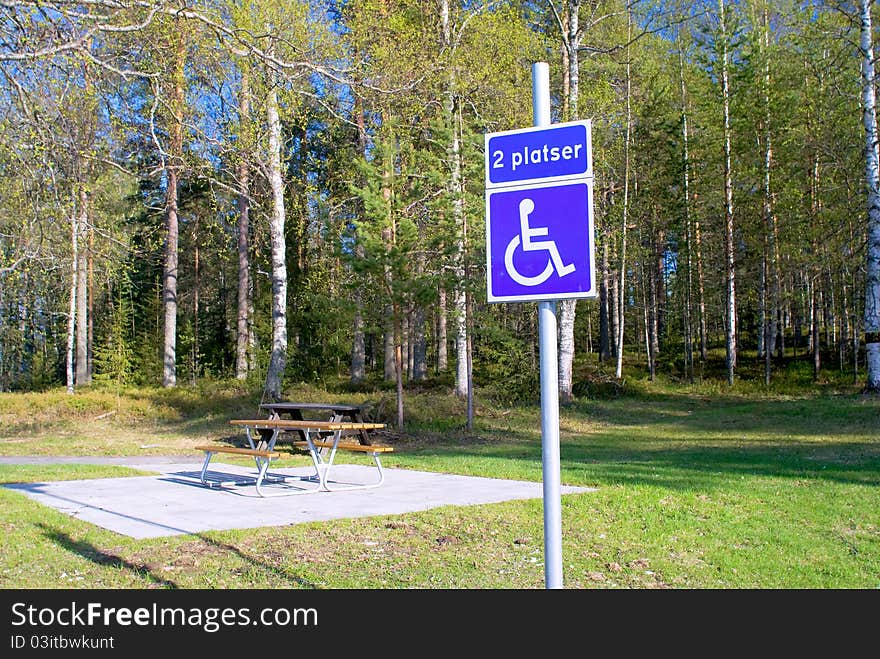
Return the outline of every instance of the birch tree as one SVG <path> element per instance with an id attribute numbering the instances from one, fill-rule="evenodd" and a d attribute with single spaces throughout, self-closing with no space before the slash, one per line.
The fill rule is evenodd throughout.
<path id="1" fill-rule="evenodd" d="M 163 353 L 163 387 L 175 387 L 177 378 L 176 367 L 179 260 L 178 248 L 179 234 L 178 199 L 178 188 L 183 165 L 183 145 L 184 131 L 183 120 L 185 87 L 186 45 L 185 29 L 181 19 L 174 18 L 169 31 L 171 65 L 166 85 L 169 108 L 168 125 L 169 140 L 167 155 L 164 155 L 166 180 L 165 213 L 165 252 L 163 276 L 163 312 L 164 316 Z"/>
<path id="2" fill-rule="evenodd" d="M 762 211 L 766 232 L 764 257 L 762 263 L 763 295 L 765 314 L 762 330 L 764 357 L 764 371 L 765 385 L 770 385 L 772 357 L 775 351 L 778 326 L 780 284 L 778 234 L 777 218 L 773 204 L 773 191 L 771 185 L 771 177 L 773 165 L 771 98 L 770 23 L 768 3 L 762 7 L 761 46 L 763 59 L 762 94 L 764 121 L 764 142 Z"/>
<path id="3" fill-rule="evenodd" d="M 71 394 L 75 392 L 75 333 L 77 306 L 77 297 L 79 261 L 79 237 L 80 231 L 78 219 L 74 206 L 71 210 L 70 222 L 72 259 L 71 264 L 70 286 L 67 331 L 66 372 L 66 384 L 67 392 Z"/>
<path id="4" fill-rule="evenodd" d="M 873 39 L 871 9 L 874 0 L 860 0 L 859 4 L 862 93 L 862 115 L 865 137 L 865 174 L 867 194 L 867 237 L 864 317 L 867 373 L 866 390 L 875 392 L 880 391 L 880 164 L 878 160 L 878 142 L 876 108 L 875 69 L 873 53 Z"/>
<path id="5" fill-rule="evenodd" d="M 619 381 L 622 377 L 624 343 L 624 328 L 626 301 L 625 275 L 626 271 L 627 227 L 629 219 L 630 195 L 630 150 L 633 124 L 631 104 L 632 88 L 632 77 L 629 42 L 626 49 L 625 80 L 625 126 L 624 159 L 623 204 L 621 228 L 621 247 L 620 251 L 619 288 L 620 299 L 618 306 L 620 316 L 619 320 L 616 373 L 616 377 Z M 631 41 L 632 27 L 632 15 L 627 11 L 627 39 Z M 653 360 L 649 360 L 651 364 L 652 380 L 653 378 Z"/>
<path id="6" fill-rule="evenodd" d="M 241 66 L 241 78 L 238 96 L 239 108 L 239 137 L 246 145 L 238 155 L 239 160 L 237 174 L 239 190 L 237 198 L 238 221 L 237 226 L 238 276 L 236 333 L 236 358 L 235 375 L 237 379 L 245 379 L 252 366 L 248 358 L 253 335 L 252 322 L 252 297 L 253 291 L 250 268 L 250 189 L 249 136 L 251 122 L 249 73 L 244 62 Z"/>
<path id="7" fill-rule="evenodd" d="M 267 62 L 267 75 L 266 116 L 268 127 L 268 171 L 271 194 L 271 212 L 269 224 L 271 251 L 271 259 L 272 303 L 271 308 L 272 328 L 271 352 L 266 377 L 264 394 L 270 401 L 280 401 L 282 397 L 282 380 L 287 360 L 287 284 L 284 185 L 282 173 L 281 154 L 282 145 L 281 126 L 278 107 L 277 82 L 277 74 Z M 270 42 L 268 53 L 274 51 L 274 45 Z"/>
<path id="8" fill-rule="evenodd" d="M 737 354 L 736 262 L 736 252 L 733 195 L 733 184 L 731 166 L 731 145 L 732 133 L 730 117 L 731 90 L 730 85 L 730 42 L 729 38 L 730 28 L 725 10 L 725 0 L 719 0 L 718 4 L 719 48 L 719 82 L 721 89 L 723 135 L 723 164 L 725 260 L 726 302 L 726 363 L 728 384 L 733 385 Z"/>
<path id="9" fill-rule="evenodd" d="M 693 269 L 695 254 L 694 228 L 691 207 L 691 181 L 688 119 L 689 115 L 687 87 L 684 72 L 684 49 L 680 30 L 677 36 L 677 44 L 679 87 L 681 110 L 682 174 L 683 208 L 686 244 L 686 292 L 684 322 L 685 360 L 685 372 L 689 380 L 693 382 L 694 374 L 694 366 L 693 349 L 694 345 L 693 328 Z"/>
<path id="10" fill-rule="evenodd" d="M 453 217 L 456 234 L 453 261 L 455 284 L 453 297 L 455 328 L 456 363 L 455 394 L 460 397 L 468 397 L 471 386 L 468 370 L 468 314 L 467 295 L 464 278 L 465 246 L 465 223 L 463 194 L 461 180 L 461 140 L 457 118 L 459 100 L 456 93 L 456 82 L 453 77 L 455 69 L 450 67 L 443 95 L 443 106 L 450 136 L 447 148 L 447 155 L 449 166 L 448 194 L 451 200 Z M 440 11 L 442 36 L 444 49 L 450 50 L 454 48 L 450 14 L 449 0 L 441 0 Z"/>
<path id="11" fill-rule="evenodd" d="M 579 53 L 581 34 L 579 22 L 580 0 L 566 0 L 564 15 L 568 23 L 562 26 L 564 55 L 567 66 L 565 81 L 565 86 L 567 93 L 564 103 L 568 109 L 568 120 L 574 121 L 580 118 L 578 109 L 580 72 L 579 65 Z M 558 364 L 559 396 L 563 402 L 571 400 L 573 385 L 573 366 L 575 353 L 574 332 L 577 304 L 577 299 L 559 301 L 559 322 L 558 331 L 559 335 Z"/>

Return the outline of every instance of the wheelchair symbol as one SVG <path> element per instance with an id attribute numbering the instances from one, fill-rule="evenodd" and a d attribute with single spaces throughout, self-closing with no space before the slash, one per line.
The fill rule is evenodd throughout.
<path id="1" fill-rule="evenodd" d="M 512 238 L 506 249 L 504 260 L 506 270 L 512 279 L 523 286 L 531 287 L 540 285 L 548 279 L 555 270 L 560 278 L 575 271 L 576 267 L 573 262 L 565 266 L 555 241 L 532 241 L 533 238 L 548 235 L 548 227 L 531 228 L 529 224 L 529 215 L 534 211 L 535 207 L 533 200 L 526 198 L 519 202 L 519 215 L 521 232 Z M 516 270 L 513 259 L 514 253 L 521 243 L 524 252 L 546 250 L 550 252 L 546 267 L 540 274 L 532 276 L 524 276 Z"/>

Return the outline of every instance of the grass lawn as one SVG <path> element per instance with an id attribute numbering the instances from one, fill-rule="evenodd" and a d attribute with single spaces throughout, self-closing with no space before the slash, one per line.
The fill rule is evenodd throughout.
<path id="1" fill-rule="evenodd" d="M 686 385 L 632 378 L 620 392 L 581 396 L 560 409 L 562 483 L 599 488 L 593 492 L 562 497 L 564 586 L 573 589 L 880 589 L 880 400 L 839 384 L 787 387 Z M 0 487 L 0 588 L 53 588 L 255 588 L 382 589 L 421 588 L 539 589 L 544 587 L 543 509 L 541 500 L 446 508 L 407 514 L 145 540 L 127 538 L 37 504 L 18 493 Z M 195 388 L 129 390 L 120 395 L 95 389 L 70 396 L 63 391 L 0 394 L 0 455 L 121 455 L 196 454 L 191 446 L 236 435 L 227 420 L 257 413 L 258 396 L 228 383 L 207 383 Z M 443 387 L 408 391 L 405 431 L 388 433 L 396 451 L 382 460 L 386 467 L 541 481 L 540 404 L 503 405 L 477 393 L 474 428 L 464 431 L 465 403 L 448 395 Z M 116 467 L 77 465 L 29 466 L 0 466 L 0 480 L 5 483 L 114 476 L 132 472 Z M 288 399 L 368 402 L 380 417 L 393 393 L 381 390 L 354 394 L 301 385 L 288 389 Z M 306 457 L 291 456 L 279 465 L 306 464 Z"/>

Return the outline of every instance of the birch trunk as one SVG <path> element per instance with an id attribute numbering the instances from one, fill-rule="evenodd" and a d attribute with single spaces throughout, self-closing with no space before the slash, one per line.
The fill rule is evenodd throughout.
<path id="1" fill-rule="evenodd" d="M 813 380 L 818 382 L 821 364 L 820 357 L 819 307 L 819 297 L 818 278 L 814 277 L 810 284 L 810 296 L 809 300 L 810 306 L 810 347 L 812 355 L 813 371 Z"/>
<path id="2" fill-rule="evenodd" d="M 287 294 L 287 283 L 284 190 L 281 161 L 281 126 L 278 111 L 278 101 L 275 87 L 274 76 L 270 76 L 270 85 L 266 100 L 269 135 L 269 173 L 272 201 L 272 207 L 269 226 L 270 232 L 272 272 L 272 349 L 266 377 L 265 394 L 270 401 L 279 401 L 282 397 L 282 381 L 286 363 L 288 342 L 286 316 Z"/>
<path id="3" fill-rule="evenodd" d="M 94 231 L 90 228 L 88 235 L 87 260 L 88 258 L 87 293 L 88 298 L 87 305 L 87 314 L 88 318 L 87 327 L 87 365 L 88 381 L 91 382 L 94 371 L 94 280 Z"/>
<path id="4" fill-rule="evenodd" d="M 456 373 L 455 392 L 458 397 L 466 398 L 468 394 L 467 347 L 467 318 L 466 295 L 464 289 L 457 289 L 454 295 L 454 313 L 456 332 L 455 344 L 456 348 Z M 463 265 L 457 264 L 455 268 L 456 278 L 463 283 L 464 271 Z"/>
<path id="5" fill-rule="evenodd" d="M 654 357 L 652 336 L 651 329 L 651 322 L 649 318 L 649 297 L 646 291 L 650 285 L 651 278 L 646 276 L 643 263 L 639 269 L 641 282 L 644 332 L 646 354 L 646 358 L 650 379 L 654 380 Z"/>
<path id="6" fill-rule="evenodd" d="M 383 352 L 384 358 L 383 367 L 384 379 L 389 382 L 394 381 L 397 373 L 395 342 L 395 308 L 393 304 L 389 303 L 384 306 L 384 317 Z M 384 275 L 387 294 L 391 297 L 392 285 L 390 268 L 386 267 Z M 392 244 L 393 236 L 390 227 L 382 232 L 383 240 L 390 250 Z"/>
<path id="7" fill-rule="evenodd" d="M 77 260 L 76 278 L 77 284 L 76 300 L 77 304 L 76 321 L 76 366 L 75 381 L 77 385 L 85 385 L 90 383 L 91 379 L 89 368 L 88 348 L 88 260 L 85 247 L 87 243 L 86 236 L 88 232 L 88 193 L 84 183 L 80 183 L 78 193 L 78 244 L 79 252 Z"/>
<path id="8" fill-rule="evenodd" d="M 649 318 L 650 322 L 649 332 L 646 340 L 650 342 L 651 360 L 650 378 L 653 382 L 656 376 L 656 368 L 657 358 L 659 354 L 659 338 L 662 332 L 661 318 L 662 306 L 660 299 L 664 295 L 662 291 L 663 287 L 663 282 L 661 278 L 657 276 L 657 271 L 651 271 L 649 276 L 650 310 Z"/>
<path id="9" fill-rule="evenodd" d="M 193 304 L 192 308 L 193 312 L 192 322 L 193 332 L 193 339 L 191 345 L 190 357 L 191 367 L 191 384 L 194 386 L 197 380 L 199 369 L 199 323 L 200 270 L 199 229 L 198 215 L 196 216 L 195 225 L 193 231 L 194 253 L 194 271 Z"/>
<path id="10" fill-rule="evenodd" d="M 354 296 L 355 313 L 353 323 L 353 333 L 350 368 L 350 383 L 356 385 L 362 383 L 366 376 L 366 363 L 365 340 L 363 325 L 363 306 L 362 291 L 360 285 L 356 285 Z M 358 131 L 358 145 L 360 154 L 365 154 L 367 146 L 367 141 L 362 102 L 358 97 L 355 101 L 355 109 Z M 363 258 L 363 247 L 358 243 L 356 250 L 356 254 L 359 259 Z"/>
<path id="11" fill-rule="evenodd" d="M 841 335 L 839 345 L 839 371 L 844 374 L 851 333 L 851 321 L 849 303 L 849 298 L 848 283 L 844 274 L 841 278 L 842 307 L 841 312 L 842 316 L 841 321 Z"/>
<path id="12" fill-rule="evenodd" d="M 860 334 L 859 335 L 860 326 L 858 312 L 855 310 L 857 305 L 853 303 L 854 311 L 852 318 L 852 331 L 851 335 L 852 341 L 852 363 L 853 383 L 856 384 L 859 379 L 859 374 L 858 370 L 859 364 Z M 851 287 L 854 295 L 858 288 L 856 274 L 852 273 Z"/>
<path id="13" fill-rule="evenodd" d="M 699 330 L 700 348 L 701 368 L 707 359 L 708 343 L 708 336 L 707 319 L 705 297 L 705 284 L 702 251 L 701 225 L 698 218 L 694 218 L 693 226 L 694 230 L 694 239 L 695 257 L 697 269 L 697 286 L 699 317 Z"/>
<path id="14" fill-rule="evenodd" d="M 859 6 L 861 19 L 860 44 L 862 59 L 862 91 L 863 120 L 865 135 L 865 162 L 868 214 L 864 319 L 866 354 L 866 391 L 880 392 L 880 175 L 878 159 L 875 77 L 871 12 L 872 0 L 860 0 Z"/>
<path id="15" fill-rule="evenodd" d="M 252 291 L 249 258 L 249 250 L 250 170 L 247 151 L 243 150 L 239 155 L 240 160 L 237 173 L 239 189 L 237 202 L 238 210 L 238 278 L 236 360 L 235 377 L 241 381 L 247 377 L 249 369 L 248 356 L 251 300 L 250 296 Z M 240 130 L 245 131 L 250 122 L 250 95 L 248 74 L 243 69 L 239 94 L 239 106 Z"/>
<path id="16" fill-rule="evenodd" d="M 577 300 L 561 300 L 558 304 L 559 313 L 558 330 L 559 339 L 558 352 L 558 383 L 560 400 L 566 402 L 571 400 L 573 387 L 573 366 L 575 351 L 574 331 L 576 316 Z M 567 36 L 564 40 L 567 50 L 567 107 L 569 119 L 573 121 L 579 119 L 579 67 L 578 50 L 580 41 L 579 18 L 579 0 L 569 0 L 566 4 Z"/>
<path id="17" fill-rule="evenodd" d="M 75 390 L 74 367 L 75 329 L 77 302 L 77 279 L 79 255 L 78 250 L 78 224 L 76 212 L 72 212 L 70 217 L 71 231 L 71 251 L 72 255 L 71 264 L 69 305 L 67 331 L 66 366 L 66 384 L 67 392 L 72 394 Z"/>
<path id="18" fill-rule="evenodd" d="M 401 311 L 398 305 L 394 303 L 393 308 L 393 338 L 395 361 L 395 370 L 397 417 L 397 429 L 402 432 L 404 428 L 403 382 L 403 367 L 401 343 Z"/>
<path id="19" fill-rule="evenodd" d="M 607 239 L 603 241 L 601 263 L 600 283 L 599 328 L 599 362 L 607 361 L 611 356 L 608 300 L 609 294 L 609 248 Z"/>
<path id="20" fill-rule="evenodd" d="M 170 163 L 166 166 L 167 180 L 165 215 L 166 232 L 165 259 L 163 277 L 164 335 L 163 365 L 163 387 L 172 387 L 176 385 L 176 332 L 178 297 L 178 246 L 179 232 L 178 209 L 178 186 L 183 154 L 183 114 L 185 86 L 186 43 L 183 28 L 176 23 L 174 36 L 176 40 L 174 65 L 172 73 L 170 133 Z"/>
<path id="21" fill-rule="evenodd" d="M 179 232 L 177 198 L 178 177 L 176 168 L 172 167 L 168 170 L 165 213 L 166 233 L 165 258 L 163 276 L 164 342 L 163 363 L 163 387 L 172 387 L 176 386 L 176 331 L 177 309 L 178 259 L 178 236 Z"/>
<path id="22" fill-rule="evenodd" d="M 619 342 L 619 315 L 618 311 L 619 297 L 618 278 L 617 273 L 612 271 L 610 274 L 610 299 L 611 305 L 610 312 L 612 339 L 612 353 L 616 358 Z"/>
<path id="23" fill-rule="evenodd" d="M 384 272 L 386 291 L 389 299 L 384 308 L 385 323 L 383 340 L 384 352 L 384 379 L 389 382 L 394 380 L 398 371 L 395 344 L 396 335 L 395 328 L 395 307 L 391 300 L 393 296 L 393 289 L 392 274 L 390 266 L 386 264 Z M 387 145 L 383 155 L 383 184 L 382 193 L 386 206 L 386 215 L 387 225 L 382 231 L 382 238 L 386 249 L 390 251 L 395 240 L 393 228 L 393 192 L 392 188 L 393 166 L 393 156 Z"/>
<path id="24" fill-rule="evenodd" d="M 626 270 L 627 231 L 629 203 L 630 151 L 632 132 L 631 89 L 631 64 L 629 56 L 629 46 L 627 46 L 626 77 L 626 119 L 624 153 L 624 190 L 621 232 L 620 271 L 618 314 L 619 312 L 616 374 L 616 378 L 620 380 L 622 376 L 626 298 L 625 274 Z M 631 14 L 627 12 L 628 42 L 631 38 Z M 653 365 L 652 367 L 652 380 L 653 378 Z"/>
<path id="25" fill-rule="evenodd" d="M 758 325 L 759 331 L 756 332 L 757 336 L 757 357 L 762 360 L 765 355 L 765 343 L 767 336 L 767 329 L 766 331 L 767 319 L 766 301 L 767 293 L 767 246 L 766 241 L 763 246 L 758 291 Z"/>
<path id="26" fill-rule="evenodd" d="M 810 339 L 809 343 L 813 361 L 813 380 L 817 381 L 819 377 L 820 365 L 820 349 L 821 351 L 819 326 L 820 320 L 820 295 L 821 269 L 817 263 L 813 268 L 813 273 L 809 281 L 809 303 L 810 307 L 809 314 L 810 322 L 809 329 Z M 818 154 L 814 152 L 810 169 L 810 176 L 811 224 L 817 227 L 821 209 L 819 170 L 819 159 Z M 820 251 L 818 241 L 815 236 L 812 241 L 812 252 L 818 260 Z"/>
<path id="27" fill-rule="evenodd" d="M 686 234 L 686 289 L 684 331 L 685 357 L 685 374 L 689 381 L 693 382 L 694 377 L 693 358 L 693 313 L 692 309 L 693 271 L 693 231 L 691 215 L 690 192 L 690 170 L 687 89 L 684 74 L 684 60 L 683 51 L 679 34 L 678 46 L 680 91 L 682 119 L 682 138 L 683 148 L 682 155 L 683 165 L 682 170 L 684 198 L 684 219 Z"/>
<path id="28" fill-rule="evenodd" d="M 450 76 L 446 81 L 446 88 L 444 92 L 444 108 L 448 127 L 451 132 L 450 142 L 447 146 L 447 157 L 450 167 L 449 190 L 452 200 L 453 223 L 456 228 L 456 246 L 453 267 L 455 278 L 455 289 L 453 293 L 454 316 L 456 332 L 456 365 L 455 394 L 463 399 L 468 396 L 470 388 L 467 364 L 467 319 L 467 298 L 465 288 L 465 270 L 466 232 L 461 180 L 462 174 L 461 151 L 458 115 L 458 101 L 454 87 L 454 81 Z M 448 0 L 441 0 L 441 19 L 444 47 L 452 48 L 452 39 Z"/>
<path id="29" fill-rule="evenodd" d="M 730 88 L 729 71 L 729 60 L 727 26 L 724 11 L 724 0 L 719 0 L 719 12 L 722 44 L 721 63 L 721 74 L 723 117 L 725 217 L 725 268 L 727 291 L 726 355 L 728 384 L 733 385 L 737 356 L 737 321 L 736 296 L 735 241 L 731 164 Z"/>
<path id="30" fill-rule="evenodd" d="M 7 358 L 6 360 L 7 350 L 5 344 L 0 341 L 0 393 L 4 392 L 8 389 L 7 368 Z M 6 336 L 7 317 L 9 316 L 4 299 L 4 288 L 0 287 L 0 336 Z"/>
<path id="31" fill-rule="evenodd" d="M 771 74 L 769 52 L 770 40 L 769 11 L 765 5 L 763 12 L 762 41 L 764 59 L 763 94 L 764 115 L 763 212 L 766 233 L 764 258 L 762 266 L 762 298 L 764 315 L 762 329 L 765 385 L 769 386 L 771 381 L 771 365 L 776 341 L 777 321 L 779 297 L 779 281 L 777 235 L 777 222 L 773 207 L 773 197 L 771 183 L 771 173 L 773 162 L 770 91 L 771 87 Z"/>
<path id="32" fill-rule="evenodd" d="M 456 226 L 460 227 L 458 236 L 454 270 L 456 282 L 453 301 L 456 332 L 455 344 L 456 348 L 456 375 L 455 394 L 460 397 L 467 397 L 469 390 L 469 382 L 467 366 L 467 296 L 464 288 L 465 284 L 464 254 L 465 248 L 464 229 L 464 217 L 461 199 L 457 196 L 454 202 L 454 211 L 456 218 Z M 458 190 L 460 166 L 457 137 L 454 141 L 454 158 L 452 182 L 454 190 Z"/>

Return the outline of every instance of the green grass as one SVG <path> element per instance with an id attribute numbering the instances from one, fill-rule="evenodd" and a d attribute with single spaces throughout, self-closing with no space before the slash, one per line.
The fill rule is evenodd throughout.
<path id="1" fill-rule="evenodd" d="M 687 384 L 629 376 L 626 386 L 601 397 L 580 397 L 560 408 L 562 482 L 598 488 L 592 492 L 562 497 L 564 583 L 567 588 L 672 589 L 880 589 L 880 402 L 839 381 L 805 387 L 782 381 L 778 390 L 749 385 Z M 407 514 L 145 540 L 127 538 L 37 504 L 17 492 L 0 487 L 0 588 L 543 588 L 543 509 L 541 500 L 446 508 Z M 0 455 L 192 453 L 195 444 L 232 437 L 226 420 L 255 410 L 259 398 L 230 384 L 214 383 L 194 389 L 128 391 L 119 398 L 96 390 L 70 397 L 62 392 L 0 395 Z M 542 476 L 539 404 L 506 407 L 478 395 L 474 429 L 464 430 L 464 404 L 439 388 L 425 387 L 406 394 L 407 429 L 385 438 L 397 448 L 382 463 L 394 467 L 539 481 Z M 104 477 L 133 473 L 113 466 L 0 466 L 0 482 L 15 482 Z M 288 398 L 350 400 L 374 404 L 378 414 L 394 413 L 386 391 L 344 392 L 299 385 L 287 391 Z M 282 464 L 304 464 L 302 457 L 289 457 Z"/>

